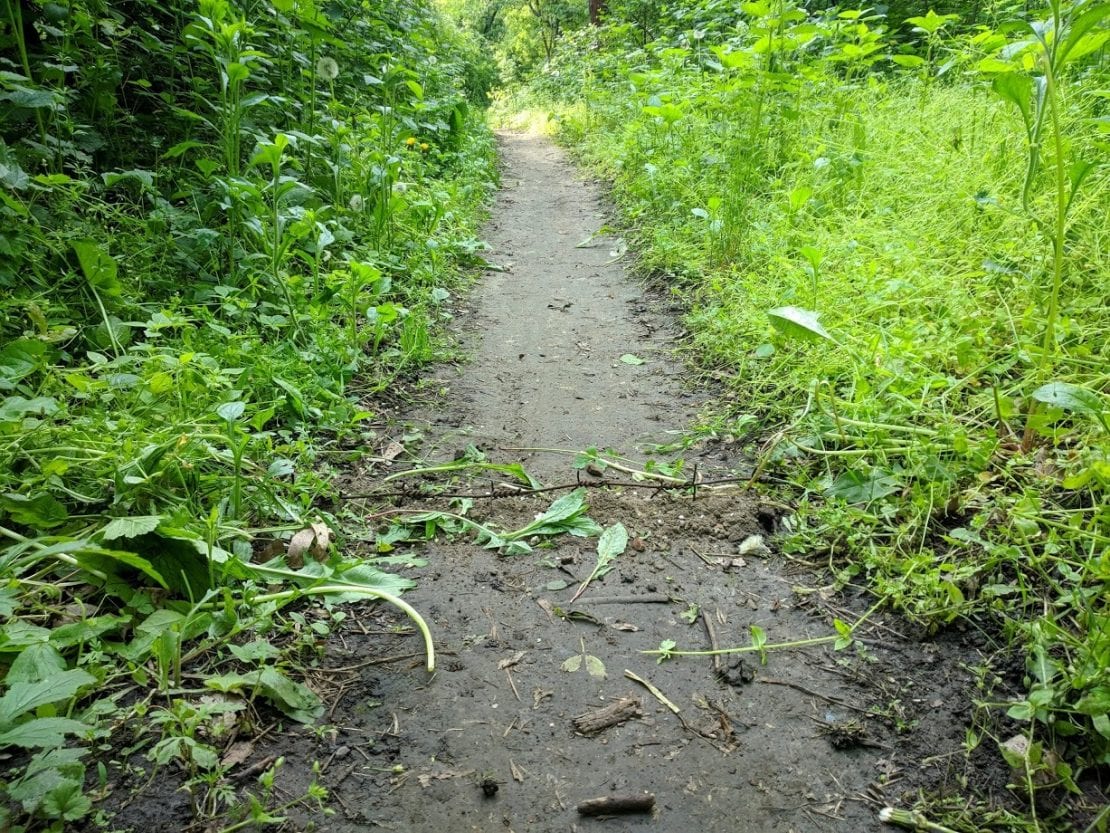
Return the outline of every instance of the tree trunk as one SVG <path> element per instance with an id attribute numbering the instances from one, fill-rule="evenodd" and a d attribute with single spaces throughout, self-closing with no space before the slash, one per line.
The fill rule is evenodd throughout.
<path id="1" fill-rule="evenodd" d="M 606 0 L 589 0 L 589 20 L 592 25 L 597 26 L 601 24 L 601 17 L 607 10 L 607 4 Z"/>

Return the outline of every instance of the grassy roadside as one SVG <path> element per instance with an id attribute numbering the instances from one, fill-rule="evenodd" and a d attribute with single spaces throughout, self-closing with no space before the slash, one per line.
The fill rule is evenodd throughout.
<path id="1" fill-rule="evenodd" d="M 1108 304 L 1105 173 L 1084 163 L 1106 158 L 1099 92 L 1107 67 L 1095 58 L 1054 66 L 1055 103 L 1045 111 L 1044 156 L 1029 164 L 1025 71 L 1041 64 L 1034 47 L 991 32 L 946 39 L 939 23 L 916 54 L 884 43 L 881 20 L 779 18 L 749 10 L 741 26 L 700 20 L 698 39 L 683 31 L 644 48 L 629 43 L 619 27 L 580 34 L 530 87 L 503 103 L 503 111 L 539 113 L 592 170 L 609 179 L 645 276 L 670 288 L 687 303 L 692 357 L 730 388 L 733 401 L 706 430 L 746 438 L 763 472 L 789 482 L 799 500 L 792 533 L 782 543 L 789 551 L 824 555 L 841 583 L 862 581 L 929 632 L 963 621 L 1001 633 L 1006 646 L 1025 660 L 1024 698 L 999 703 L 985 691 L 966 745 L 994 744 L 1015 769 L 1015 793 L 1025 801 L 1027 829 L 1068 829 L 1068 819 L 1092 819 L 1099 809 L 1076 784 L 1097 785 L 1110 761 L 1110 503 Z M 953 64 L 938 78 L 939 53 Z M 1027 743 L 1009 742 L 1013 725 Z"/>

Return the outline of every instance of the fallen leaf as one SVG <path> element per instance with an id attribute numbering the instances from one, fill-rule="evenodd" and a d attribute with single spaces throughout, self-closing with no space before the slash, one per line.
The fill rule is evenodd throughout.
<path id="1" fill-rule="evenodd" d="M 253 563 L 264 563 L 280 555 L 286 548 L 285 542 L 278 538 L 274 538 L 258 546 L 252 559 Z"/>
<path id="2" fill-rule="evenodd" d="M 561 666 L 562 671 L 570 673 L 574 673 L 578 671 L 582 664 L 582 655 L 573 655 L 563 662 Z"/>
<path id="3" fill-rule="evenodd" d="M 646 360 L 633 354 L 627 353 L 620 356 L 620 361 L 626 364 L 635 366 L 645 364 Z"/>
<path id="4" fill-rule="evenodd" d="M 564 580 L 555 580 L 548 583 L 543 588 L 548 591 L 556 591 L 565 589 L 570 585 Z"/>
<path id="5" fill-rule="evenodd" d="M 516 765 L 514 761 L 510 757 L 509 761 L 511 774 L 514 781 L 520 782 L 524 782 L 525 771 Z"/>
<path id="6" fill-rule="evenodd" d="M 749 555 L 760 557 L 768 557 L 772 554 L 766 545 L 762 535 L 751 535 L 744 539 L 738 548 L 738 554 L 742 556 Z"/>
<path id="7" fill-rule="evenodd" d="M 239 741 L 230 746 L 221 759 L 221 765 L 225 768 L 231 768 L 241 764 L 248 760 L 254 752 L 254 744 L 250 741 Z"/>
<path id="8" fill-rule="evenodd" d="M 405 447 L 399 442 L 395 440 L 388 443 L 382 453 L 382 458 L 386 463 L 391 463 L 405 451 Z"/>
<path id="9" fill-rule="evenodd" d="M 459 771 L 449 770 L 444 771 L 419 774 L 417 777 L 418 782 L 421 786 L 426 788 L 436 781 L 441 781 L 464 777 L 468 777 L 474 774 L 474 770 Z"/>
<path id="10" fill-rule="evenodd" d="M 602 678 L 606 678 L 606 670 L 602 661 L 598 658 L 592 655 L 586 655 L 585 660 L 587 672 L 592 676 Z"/>
<path id="11" fill-rule="evenodd" d="M 327 525 L 322 522 L 316 522 L 311 524 L 311 528 L 314 533 L 314 542 L 310 548 L 310 552 L 316 560 L 322 562 L 326 560 L 328 555 L 328 548 L 330 544 L 332 535 L 331 529 Z"/>
<path id="12" fill-rule="evenodd" d="M 287 563 L 293 569 L 301 569 L 304 565 L 304 556 L 314 544 L 316 537 L 315 531 L 310 527 L 296 532 L 289 542 L 287 550 Z"/>
<path id="13" fill-rule="evenodd" d="M 501 660 L 498 664 L 498 670 L 504 670 L 513 666 L 519 663 L 526 653 L 525 651 L 519 651 L 512 657 Z"/>
<path id="14" fill-rule="evenodd" d="M 615 630 L 626 632 L 638 632 L 640 629 L 633 624 L 625 622 L 618 622 L 613 622 L 612 626 Z"/>

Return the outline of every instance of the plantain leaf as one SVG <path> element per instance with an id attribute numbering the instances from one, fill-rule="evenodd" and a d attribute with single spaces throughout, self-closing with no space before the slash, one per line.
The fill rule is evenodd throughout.
<path id="1" fill-rule="evenodd" d="M 819 323 L 817 313 L 799 307 L 787 306 L 770 310 L 767 314 L 773 327 L 786 336 L 793 339 L 809 341 L 827 340 L 835 343 L 835 338 Z"/>
<path id="2" fill-rule="evenodd" d="M 1096 392 L 1080 386 L 1060 381 L 1052 381 L 1040 387 L 1032 393 L 1032 398 L 1037 401 L 1069 411 L 1101 420 L 1105 407 L 1101 396 Z"/>

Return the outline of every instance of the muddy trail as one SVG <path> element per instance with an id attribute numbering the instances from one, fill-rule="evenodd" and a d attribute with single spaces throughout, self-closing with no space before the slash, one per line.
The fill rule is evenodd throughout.
<path id="1" fill-rule="evenodd" d="M 420 639 L 403 616 L 381 606 L 355 605 L 307 670 L 306 680 L 324 699 L 328 712 L 314 730 L 283 723 L 255 741 L 241 767 L 283 755 L 279 796 L 298 796 L 318 763 L 333 815 L 292 812 L 287 830 L 366 831 L 585 831 L 606 829 L 672 831 L 862 831 L 882 829 L 875 810 L 925 789 L 989 782 L 992 759 L 962 752 L 973 667 L 982 663 L 974 638 L 955 633 L 927 642 L 899 632 L 906 625 L 875 615 L 857 629 L 853 646 L 835 651 L 836 622 L 855 623 L 870 605 L 868 597 L 833 594 L 820 567 L 776 553 L 774 537 L 788 511 L 732 484 L 671 490 L 597 484 L 631 479 L 617 468 L 576 468 L 574 451 L 611 448 L 636 469 L 692 422 L 703 397 L 684 389 L 681 367 L 671 355 L 676 324 L 664 298 L 652 297 L 624 273 L 618 240 L 594 236 L 606 221 L 602 189 L 580 179 L 560 150 L 541 137 L 502 135 L 503 187 L 487 231 L 492 269 L 458 312 L 456 330 L 468 360 L 433 371 L 428 402 L 405 410 L 382 435 L 379 455 L 346 478 L 345 493 L 378 493 L 387 474 L 480 452 L 489 462 L 520 463 L 544 484 L 569 488 L 520 496 L 501 494 L 504 471 L 396 479 L 395 510 L 460 510 L 460 502 L 429 490 L 466 494 L 467 517 L 501 531 L 523 528 L 560 498 L 579 494 L 599 527 L 623 524 L 629 541 L 607 572 L 571 601 L 597 563 L 597 538 L 563 534 L 525 539 L 532 551 L 512 556 L 480 545 L 472 533 L 397 546 L 393 554 L 419 559 L 420 566 L 391 566 L 419 583 L 404 598 L 427 618 L 437 644 L 437 671 L 426 673 Z M 166 782 L 119 817 L 139 830 L 180 829 L 187 801 Z M 709 482 L 746 474 L 746 463 L 718 444 L 687 448 L 680 477 Z M 649 653 L 666 641 L 686 650 L 748 646 L 762 635 L 773 649 L 721 656 L 659 657 Z M 646 810 L 609 819 L 579 814 L 578 805 L 592 799 L 638 799 Z M 347 507 L 380 512 L 385 499 L 363 498 Z"/>

